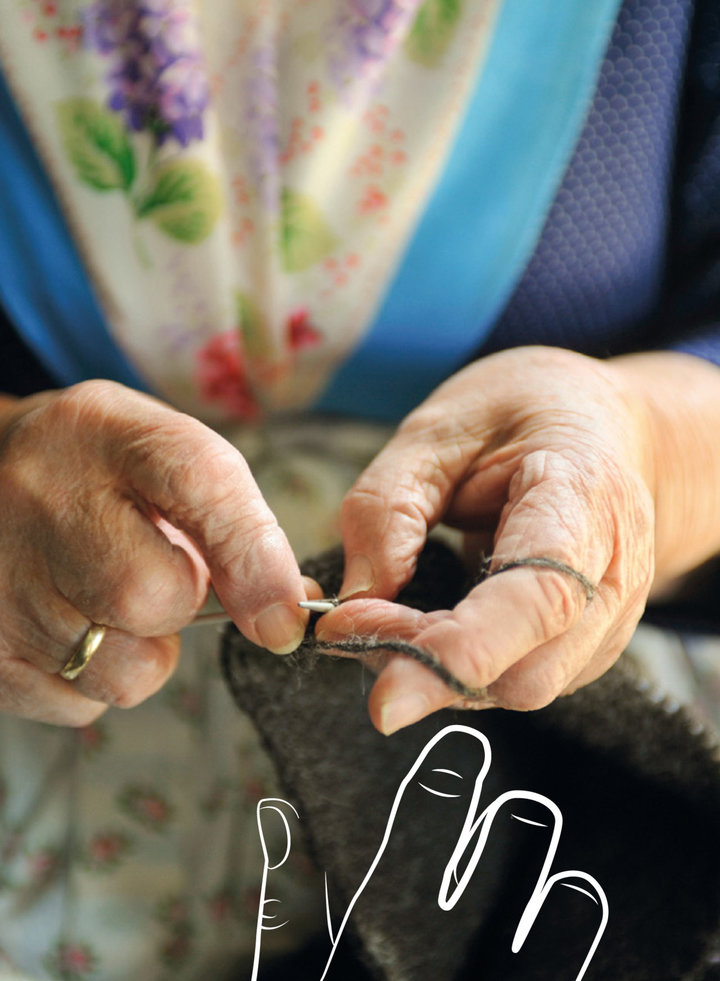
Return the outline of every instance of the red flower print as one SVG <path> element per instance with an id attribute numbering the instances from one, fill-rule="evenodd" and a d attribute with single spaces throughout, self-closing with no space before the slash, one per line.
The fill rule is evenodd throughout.
<path id="1" fill-rule="evenodd" d="M 387 195 L 376 185 L 369 185 L 366 189 L 363 197 L 358 206 L 362 214 L 369 214 L 382 211 L 387 207 L 388 203 Z"/>
<path id="2" fill-rule="evenodd" d="M 90 947 L 84 944 L 60 942 L 47 958 L 46 966 L 50 974 L 61 981 L 80 981 L 94 972 L 98 960 Z"/>
<path id="3" fill-rule="evenodd" d="M 119 804 L 123 811 L 148 829 L 162 831 L 171 821 L 173 814 L 173 808 L 167 800 L 154 790 L 141 787 L 127 787 L 119 797 Z"/>
<path id="4" fill-rule="evenodd" d="M 165 694 L 169 706 L 181 717 L 189 722 L 201 722 L 205 713 L 205 704 L 201 694 L 187 683 L 177 682 L 168 687 Z"/>
<path id="5" fill-rule="evenodd" d="M 77 734 L 83 750 L 88 754 L 100 751 L 107 744 L 107 733 L 101 723 L 94 723 L 90 725 L 77 730 Z"/>
<path id="6" fill-rule="evenodd" d="M 246 799 L 254 805 L 261 799 L 269 795 L 269 790 L 266 784 L 262 781 L 258 779 L 248 779 L 244 787 Z"/>
<path id="7" fill-rule="evenodd" d="M 95 871 L 101 872 L 116 866 L 129 849 L 130 845 L 130 839 L 125 833 L 108 831 L 98 833 L 92 837 L 88 843 L 85 856 L 88 865 Z"/>
<path id="8" fill-rule="evenodd" d="M 49 2 L 37 3 L 32 11 L 27 11 L 25 18 L 28 23 L 33 25 L 32 33 L 35 40 L 42 43 L 54 40 L 61 43 L 66 54 L 78 49 L 83 33 L 82 25 L 78 23 L 77 12 L 70 9 L 69 5 L 65 5 L 66 9 L 60 10 L 60 5 L 56 2 Z"/>
<path id="9" fill-rule="evenodd" d="M 197 352 L 196 377 L 199 393 L 206 402 L 220 404 L 231 418 L 251 420 L 259 417 L 260 408 L 254 397 L 247 378 L 238 333 L 232 330 L 214 336 Z"/>
<path id="10" fill-rule="evenodd" d="M 317 345 L 323 336 L 310 322 L 308 311 L 304 309 L 299 309 L 290 314 L 287 321 L 287 336 L 289 347 L 294 351 Z"/>
<path id="11" fill-rule="evenodd" d="M 208 909 L 210 917 L 217 923 L 223 923 L 236 914 L 238 902 L 236 896 L 232 890 L 226 887 L 220 890 L 208 899 Z"/>
<path id="12" fill-rule="evenodd" d="M 28 864 L 31 877 L 37 883 L 48 882 L 59 870 L 60 866 L 59 855 L 56 849 L 46 848 L 28 856 Z"/>

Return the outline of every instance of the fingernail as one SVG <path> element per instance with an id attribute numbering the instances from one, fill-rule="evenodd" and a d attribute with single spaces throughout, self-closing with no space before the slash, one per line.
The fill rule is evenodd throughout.
<path id="1" fill-rule="evenodd" d="M 371 590 L 375 583 L 372 565 L 368 557 L 361 555 L 355 555 L 350 560 L 346 570 L 342 589 L 339 595 L 339 599 L 346 599 L 358 593 Z"/>
<path id="2" fill-rule="evenodd" d="M 430 704 L 426 696 L 416 693 L 410 693 L 391 699 L 382 706 L 380 716 L 381 730 L 385 735 L 389 735 L 424 718 L 430 711 Z"/>
<path id="3" fill-rule="evenodd" d="M 290 607 L 282 603 L 278 603 L 267 608 L 259 614 L 255 621 L 255 627 L 262 646 L 277 654 L 287 654 L 297 649 L 303 639 L 305 632 L 305 624 Z"/>

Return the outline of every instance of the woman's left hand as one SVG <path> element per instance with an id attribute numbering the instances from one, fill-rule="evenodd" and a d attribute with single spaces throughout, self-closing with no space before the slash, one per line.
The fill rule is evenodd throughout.
<path id="1" fill-rule="evenodd" d="M 473 705 L 535 710 L 597 678 L 617 659 L 636 628 L 653 582 L 656 536 L 660 532 L 665 576 L 685 571 L 666 551 L 687 525 L 680 512 L 656 522 L 658 483 L 668 494 L 674 486 L 660 452 L 674 453 L 673 433 L 666 433 L 666 450 L 661 450 L 659 424 L 665 406 L 651 397 L 653 374 L 685 384 L 698 367 L 716 414 L 720 398 L 718 370 L 684 354 L 602 362 L 559 349 L 517 348 L 480 360 L 451 378 L 407 418 L 391 441 L 358 480 L 342 506 L 347 571 L 340 597 L 355 596 L 319 621 L 318 637 L 330 641 L 351 633 L 401 637 L 433 653 L 465 685 L 487 689 L 487 698 Z M 523 566 L 486 579 L 452 610 L 427 615 L 389 602 L 409 580 L 430 528 L 441 521 L 465 531 L 468 542 L 492 554 L 492 568 L 526 558 L 546 557 L 575 569 L 596 586 L 590 601 L 583 584 L 564 571 Z M 384 666 L 370 696 L 370 715 L 381 732 L 389 733 L 459 700 L 433 673 L 403 656 L 394 656 Z M 686 561 L 693 564 L 719 546 L 716 517 L 700 535 L 702 543 L 686 542 Z"/>

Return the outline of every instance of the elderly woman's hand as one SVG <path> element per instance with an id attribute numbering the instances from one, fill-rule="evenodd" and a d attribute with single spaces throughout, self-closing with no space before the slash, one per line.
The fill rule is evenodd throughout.
<path id="1" fill-rule="evenodd" d="M 532 710 L 595 679 L 617 659 L 636 627 L 653 583 L 655 559 L 662 580 L 672 579 L 720 547 L 720 520 L 716 503 L 720 478 L 717 421 L 720 416 L 720 377 L 716 368 L 686 355 L 660 354 L 601 362 L 563 350 L 520 347 L 476 362 L 449 380 L 408 417 L 390 443 L 357 482 L 344 503 L 343 528 L 347 559 L 342 597 L 357 594 L 378 599 L 350 600 L 320 620 L 318 636 L 329 641 L 351 632 L 404 638 L 436 655 L 465 685 L 489 690 L 485 704 Z M 442 520 L 466 531 L 468 542 L 493 554 L 492 568 L 528 558 L 548 558 L 578 571 L 597 587 L 590 601 L 583 584 L 566 571 L 528 566 L 505 571 L 478 584 L 454 610 L 425 615 L 388 602 L 409 579 L 430 527 Z M 391 732 L 459 699 L 434 675 L 407 657 L 392 657 L 381 672 L 370 697 L 371 718 L 382 732 Z M 702 436 L 710 437 L 700 453 Z"/>
<path id="2" fill-rule="evenodd" d="M 131 707 L 155 691 L 173 671 L 178 655 L 177 631 L 191 621 L 205 600 L 209 581 L 240 629 L 253 641 L 280 653 L 295 648 L 302 638 L 307 615 L 296 606 L 307 593 L 289 544 L 264 502 L 242 457 L 231 445 L 198 422 L 147 397 L 110 382 L 86 382 L 65 391 L 3 402 L 0 446 L 0 710 L 49 722 L 76 725 L 88 724 L 110 704 Z M 100 648 L 76 680 L 69 682 L 57 676 L 93 621 L 108 627 Z"/>

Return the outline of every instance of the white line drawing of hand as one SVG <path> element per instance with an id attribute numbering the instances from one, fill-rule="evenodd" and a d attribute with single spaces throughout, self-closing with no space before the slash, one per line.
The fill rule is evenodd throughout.
<path id="1" fill-rule="evenodd" d="M 428 741 L 401 782 L 394 798 L 380 845 L 360 885 L 353 896 L 337 929 L 332 928 L 326 880 L 327 924 L 332 946 L 321 980 L 325 981 L 341 938 L 352 914 L 386 853 L 401 805 L 409 788 L 418 788 L 438 799 L 468 804 L 454 848 L 444 869 L 437 896 L 437 906 L 445 912 L 453 910 L 468 887 L 484 852 L 494 823 L 504 809 L 512 806 L 511 817 L 517 821 L 547 829 L 549 833 L 545 856 L 535 885 L 520 917 L 512 942 L 513 954 L 520 951 L 543 905 L 557 884 L 579 891 L 598 906 L 600 923 L 575 981 L 581 981 L 600 942 L 609 918 L 607 897 L 597 880 L 582 870 L 568 870 L 550 874 L 561 836 L 563 821 L 560 809 L 547 797 L 531 791 L 509 791 L 500 795 L 479 813 L 481 795 L 492 761 L 490 742 L 484 734 L 468 726 L 450 725 L 441 730 Z M 442 761 L 442 744 L 454 735 L 476 741 L 478 752 L 473 773 L 462 774 L 452 767 L 427 765 Z M 536 821 L 522 816 L 522 802 L 533 803 L 548 820 Z M 472 790 L 468 793 L 467 778 L 472 779 Z"/>
<path id="2" fill-rule="evenodd" d="M 292 835 L 289 821 L 283 808 L 287 808 L 299 821 L 299 814 L 293 805 L 281 798 L 262 798 L 256 806 L 256 819 L 263 856 L 263 868 L 255 938 L 255 943 L 251 981 L 257 981 L 260 959 L 263 931 L 279 930 L 290 921 L 272 922 L 281 917 L 274 905 L 282 902 L 278 897 L 267 897 L 268 881 L 268 873 L 278 869 L 288 860 L 292 846 Z M 269 852 L 265 824 L 271 814 L 277 815 L 281 822 L 285 837 L 285 848 L 281 858 L 272 862 Z M 273 911 L 267 912 L 271 906 Z"/>

